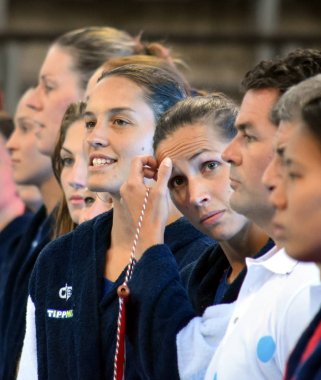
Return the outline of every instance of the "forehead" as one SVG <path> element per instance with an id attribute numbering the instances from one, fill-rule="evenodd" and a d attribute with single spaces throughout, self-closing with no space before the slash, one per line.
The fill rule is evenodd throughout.
<path id="1" fill-rule="evenodd" d="M 104 70 L 102 67 L 99 67 L 92 75 L 89 80 L 87 84 L 85 96 L 86 100 L 89 97 L 92 91 L 92 90 L 96 85 L 98 80 L 102 74 Z"/>
<path id="2" fill-rule="evenodd" d="M 68 128 L 66 132 L 65 142 L 70 143 L 76 143 L 76 144 L 80 141 L 82 142 L 86 136 L 85 121 L 80 119 L 72 123 Z"/>
<path id="3" fill-rule="evenodd" d="M 16 118 L 25 117 L 29 117 L 35 114 L 36 112 L 35 110 L 28 106 L 29 103 L 33 94 L 34 89 L 30 89 L 22 96 L 16 108 L 15 117 Z"/>
<path id="4" fill-rule="evenodd" d="M 270 88 L 266 89 L 251 90 L 247 91 L 243 98 L 238 115 L 236 119 L 236 126 L 238 127 L 243 125 L 254 129 L 262 129 L 268 127 L 274 128 L 274 132 L 276 128 L 271 122 L 270 119 L 270 114 L 273 106 L 279 98 L 279 93 L 277 89 Z"/>
<path id="5" fill-rule="evenodd" d="M 286 154 L 286 158 L 291 159 L 295 163 L 297 163 L 305 167 L 315 167 L 318 172 L 320 172 L 321 156 L 321 147 L 319 141 L 309 132 L 302 126 L 298 126 L 293 129 L 292 133 L 287 145 Z"/>
<path id="6" fill-rule="evenodd" d="M 216 151 L 221 152 L 227 144 L 219 134 L 215 127 L 204 123 L 198 123 L 194 124 L 185 124 L 165 138 L 159 144 L 156 151 L 156 158 L 161 161 L 163 159 L 167 156 L 172 158 L 174 160 L 181 160 L 185 159 L 189 160 L 194 155 L 201 151 Z"/>
<path id="7" fill-rule="evenodd" d="M 65 73 L 69 73 L 72 71 L 72 67 L 73 63 L 71 54 L 69 54 L 68 50 L 61 47 L 57 45 L 52 45 L 49 49 L 46 56 L 41 68 L 40 72 L 40 76 L 44 75 L 48 76 L 52 76 L 61 75 Z"/>
<path id="8" fill-rule="evenodd" d="M 300 126 L 297 122 L 281 121 L 277 130 L 274 140 L 275 146 L 278 146 L 286 144 L 289 140 L 292 134 L 296 127 Z"/>
<path id="9" fill-rule="evenodd" d="M 88 98 L 87 103 L 87 110 L 93 111 L 96 109 L 102 109 L 125 107 L 132 107 L 137 104 L 142 102 L 146 103 L 143 97 L 144 93 L 142 89 L 137 84 L 132 81 L 128 79 L 123 77 L 111 76 L 112 77 L 107 77 L 98 82 L 98 83 L 92 90 Z"/>

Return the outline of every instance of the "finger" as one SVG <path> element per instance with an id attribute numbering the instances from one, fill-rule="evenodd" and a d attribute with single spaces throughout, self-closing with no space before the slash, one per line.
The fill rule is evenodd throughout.
<path id="1" fill-rule="evenodd" d="M 137 156 L 132 160 L 131 164 L 130 173 L 128 179 L 129 182 L 132 181 L 136 182 L 138 178 L 140 183 L 144 184 L 144 177 L 146 173 L 147 178 L 152 178 L 156 169 L 156 163 L 155 159 L 151 156 Z"/>
<path id="2" fill-rule="evenodd" d="M 172 160 L 168 157 L 166 157 L 161 163 L 158 169 L 157 179 L 156 186 L 154 187 L 158 188 L 158 190 L 162 191 L 167 190 L 168 182 L 170 178 L 172 171 Z"/>
<path id="3" fill-rule="evenodd" d="M 155 175 L 156 171 L 157 172 L 156 170 L 149 167 L 143 167 L 143 173 L 144 177 L 150 179 L 154 179 Z"/>

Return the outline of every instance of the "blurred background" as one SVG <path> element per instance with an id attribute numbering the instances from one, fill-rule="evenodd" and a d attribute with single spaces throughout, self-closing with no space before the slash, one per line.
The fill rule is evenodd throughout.
<path id="1" fill-rule="evenodd" d="M 321 48 L 321 0 L 315 0 L 117 0 L 0 0 L 0 88 L 5 95 L 2 101 L 6 110 L 12 114 L 19 96 L 26 88 L 36 83 L 39 69 L 49 43 L 58 35 L 75 28 L 94 25 L 105 25 L 123 29 L 134 35 L 143 32 L 143 39 L 149 41 L 161 41 L 172 47 L 173 51 L 187 63 L 188 67 L 186 75 L 194 87 L 210 90 L 224 91 L 237 100 L 239 99 L 239 84 L 245 72 L 261 59 L 284 54 L 296 47 L 308 47 Z"/>

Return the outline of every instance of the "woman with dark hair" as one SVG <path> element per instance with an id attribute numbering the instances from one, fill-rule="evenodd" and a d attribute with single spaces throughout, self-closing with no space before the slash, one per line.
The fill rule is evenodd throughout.
<path id="1" fill-rule="evenodd" d="M 55 227 L 54 238 L 61 236 L 73 230 L 79 224 L 83 210 L 92 207 L 93 203 L 97 201 L 97 194 L 88 190 L 87 185 L 87 163 L 88 159 L 84 145 L 86 133 L 84 118 L 85 103 L 81 102 L 79 103 L 72 103 L 67 109 L 63 118 L 57 143 L 52 158 L 53 171 L 62 189 L 63 194 L 59 204 L 55 220 Z M 100 212 L 111 210 L 112 203 L 107 201 L 102 204 L 105 208 L 100 207 Z"/>
<path id="2" fill-rule="evenodd" d="M 131 233 L 126 227 L 119 190 L 128 175 L 131 160 L 134 156 L 144 153 L 153 154 L 152 142 L 156 124 L 162 113 L 187 95 L 181 79 L 173 71 L 151 66 L 131 64 L 104 73 L 88 96 L 85 114 L 89 158 L 88 177 L 88 189 L 97 192 L 109 192 L 113 201 L 113 210 L 77 227 L 74 231 L 55 240 L 44 249 L 34 270 L 30 285 L 30 296 L 28 304 L 28 322 L 19 376 L 29 373 L 40 379 L 59 377 L 102 379 L 111 379 L 113 375 L 113 365 L 116 341 L 118 306 L 117 287 L 123 283 L 133 241 Z M 213 242 L 191 226 L 169 202 L 170 211 L 164 239 L 178 257 L 201 251 Z M 139 378 L 140 369 L 133 363 L 131 349 L 129 345 L 127 355 L 126 379 Z"/>
<path id="3" fill-rule="evenodd" d="M 224 334 L 230 314 L 246 273 L 245 264 L 246 257 L 259 256 L 270 249 L 273 243 L 258 226 L 232 209 L 229 203 L 231 192 L 229 177 L 229 164 L 222 160 L 222 152 L 236 133 L 234 122 L 238 110 L 234 102 L 220 93 L 206 96 L 189 98 L 178 103 L 163 115 L 157 126 L 154 138 L 155 159 L 151 157 L 137 158 L 133 163 L 130 178 L 121 190 L 123 201 L 130 211 L 126 219 L 135 225 L 146 188 L 143 178 L 157 175 L 157 185 L 151 189 L 142 225 L 136 258 L 139 259 L 128 285 L 130 290 L 128 320 L 133 321 L 128 328 L 128 334 L 134 344 L 136 359 L 144 370 L 144 378 L 161 379 L 171 374 L 171 378 L 202 379 L 217 344 Z M 220 244 L 208 248 L 197 261 L 184 270 L 189 300 L 186 295 L 172 259 L 172 254 L 163 242 L 164 223 L 167 211 L 164 203 L 168 189 L 174 204 L 197 229 L 216 240 Z M 182 329 L 190 321 L 195 324 L 191 335 L 186 334 Z M 202 326 L 204 342 L 198 334 L 197 323 Z M 195 340 L 199 340 L 198 349 L 193 351 Z M 154 352 L 155 356 L 150 355 L 149 351 Z M 193 319 L 197 315 L 203 317 Z"/>

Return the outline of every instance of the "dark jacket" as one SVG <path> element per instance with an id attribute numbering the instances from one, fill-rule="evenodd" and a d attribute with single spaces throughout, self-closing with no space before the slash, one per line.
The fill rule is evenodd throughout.
<path id="1" fill-rule="evenodd" d="M 15 379 L 17 364 L 21 353 L 25 331 L 26 304 L 27 304 L 29 280 L 35 263 L 38 256 L 43 247 L 50 241 L 52 233 L 52 216 L 47 217 L 45 207 L 42 207 L 33 217 L 25 233 L 21 239 L 14 255 L 14 259 L 10 266 L 10 270 L 0 303 L 0 380 L 7 380 Z"/>
<path id="2" fill-rule="evenodd" d="M 3 296 L 4 287 L 7 281 L 7 277 L 11 266 L 15 258 L 15 254 L 16 250 L 21 238 L 25 232 L 33 216 L 32 212 L 27 212 L 22 215 L 17 217 L 8 224 L 0 233 L 0 301 Z"/>
<path id="3" fill-rule="evenodd" d="M 110 241 L 112 221 L 112 212 L 107 212 L 79 226 L 72 232 L 53 241 L 44 249 L 37 262 L 30 284 L 30 296 L 36 308 L 38 367 L 39 379 L 75 379 L 79 380 L 112 379 L 118 309 L 117 287 L 124 281 L 124 271 L 107 294 L 103 294 L 103 283 L 106 251 L 110 245 Z M 183 258 L 182 252 L 188 255 L 190 250 L 194 256 L 195 252 L 202 252 L 212 241 L 196 230 L 184 218 L 165 228 L 165 241 L 175 254 Z M 131 359 L 132 355 L 130 343 L 127 347 L 127 358 L 126 379 L 139 379 L 138 371 Z M 167 273 L 162 273 L 165 278 Z"/>

